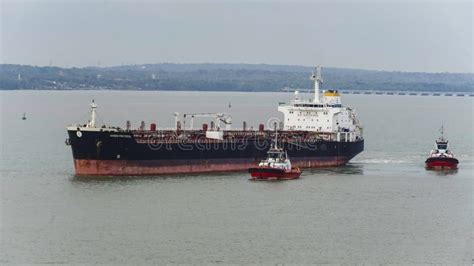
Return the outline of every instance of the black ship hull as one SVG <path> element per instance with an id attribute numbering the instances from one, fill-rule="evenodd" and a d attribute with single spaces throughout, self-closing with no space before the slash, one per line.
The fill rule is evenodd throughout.
<path id="1" fill-rule="evenodd" d="M 101 175 L 105 176 L 128 175 L 147 175 L 236 171 L 245 171 L 249 168 L 254 167 L 260 160 L 265 159 L 273 137 L 271 131 L 259 132 L 226 132 L 225 139 L 219 140 L 205 138 L 205 132 L 194 132 L 192 138 L 181 138 L 184 134 L 174 131 L 173 135 L 169 132 L 162 132 L 98 131 L 88 131 L 68 130 L 69 138 L 67 142 L 72 148 L 76 175 Z M 303 168 L 314 167 L 338 166 L 345 164 L 364 149 L 364 139 L 348 142 L 310 138 L 307 133 L 299 132 L 280 132 L 279 145 L 285 149 L 290 157 L 294 166 Z"/>

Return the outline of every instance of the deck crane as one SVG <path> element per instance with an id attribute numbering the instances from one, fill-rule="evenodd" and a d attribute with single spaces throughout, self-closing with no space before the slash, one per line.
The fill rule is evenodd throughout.
<path id="1" fill-rule="evenodd" d="M 203 117 L 210 117 L 214 118 L 214 121 L 216 129 L 220 129 L 221 128 L 220 123 L 224 123 L 226 131 L 231 129 L 232 121 L 231 115 L 223 113 L 190 113 L 188 114 L 183 114 L 183 122 L 185 126 L 186 119 L 187 117 L 191 117 L 190 124 L 190 130 L 193 130 L 194 126 L 194 118 Z"/>

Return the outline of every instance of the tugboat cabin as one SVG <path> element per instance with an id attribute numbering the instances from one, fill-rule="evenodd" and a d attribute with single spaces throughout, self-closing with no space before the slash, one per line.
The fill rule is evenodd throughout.
<path id="1" fill-rule="evenodd" d="M 270 150 L 269 150 L 267 154 L 268 154 L 268 159 L 272 159 L 274 161 L 285 161 L 286 159 L 286 153 L 278 149 L 272 149 Z"/>
<path id="2" fill-rule="evenodd" d="M 448 148 L 448 142 L 446 141 L 436 141 L 436 149 L 442 152 L 445 152 Z"/>

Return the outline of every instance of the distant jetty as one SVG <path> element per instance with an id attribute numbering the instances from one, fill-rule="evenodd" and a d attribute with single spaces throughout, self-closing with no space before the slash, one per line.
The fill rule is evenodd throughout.
<path id="1" fill-rule="evenodd" d="M 458 93 L 448 92 L 444 93 L 436 92 L 411 92 L 405 91 L 407 92 L 381 91 L 343 91 L 340 93 L 345 94 L 354 94 L 375 95 L 388 95 L 392 96 L 396 95 L 407 96 L 446 96 L 467 97 L 474 97 L 474 93 L 469 94 L 463 93 Z"/>

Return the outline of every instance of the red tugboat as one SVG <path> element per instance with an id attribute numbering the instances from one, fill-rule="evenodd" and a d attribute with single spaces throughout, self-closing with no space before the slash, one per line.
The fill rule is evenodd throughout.
<path id="1" fill-rule="evenodd" d="M 444 129 L 445 128 L 441 127 L 441 136 L 435 143 L 435 148 L 431 151 L 430 155 L 425 162 L 427 169 L 456 169 L 459 161 L 455 158 L 453 153 L 448 149 L 448 140 L 444 138 Z"/>
<path id="2" fill-rule="evenodd" d="M 286 152 L 282 148 L 278 147 L 277 140 L 277 133 L 276 131 L 274 144 L 267 153 L 267 159 L 263 160 L 259 163 L 258 167 L 252 168 L 248 170 L 251 175 L 250 180 L 260 181 L 281 180 L 287 180 L 298 179 L 301 174 L 301 170 L 298 168 L 292 168 L 290 160 Z"/>

